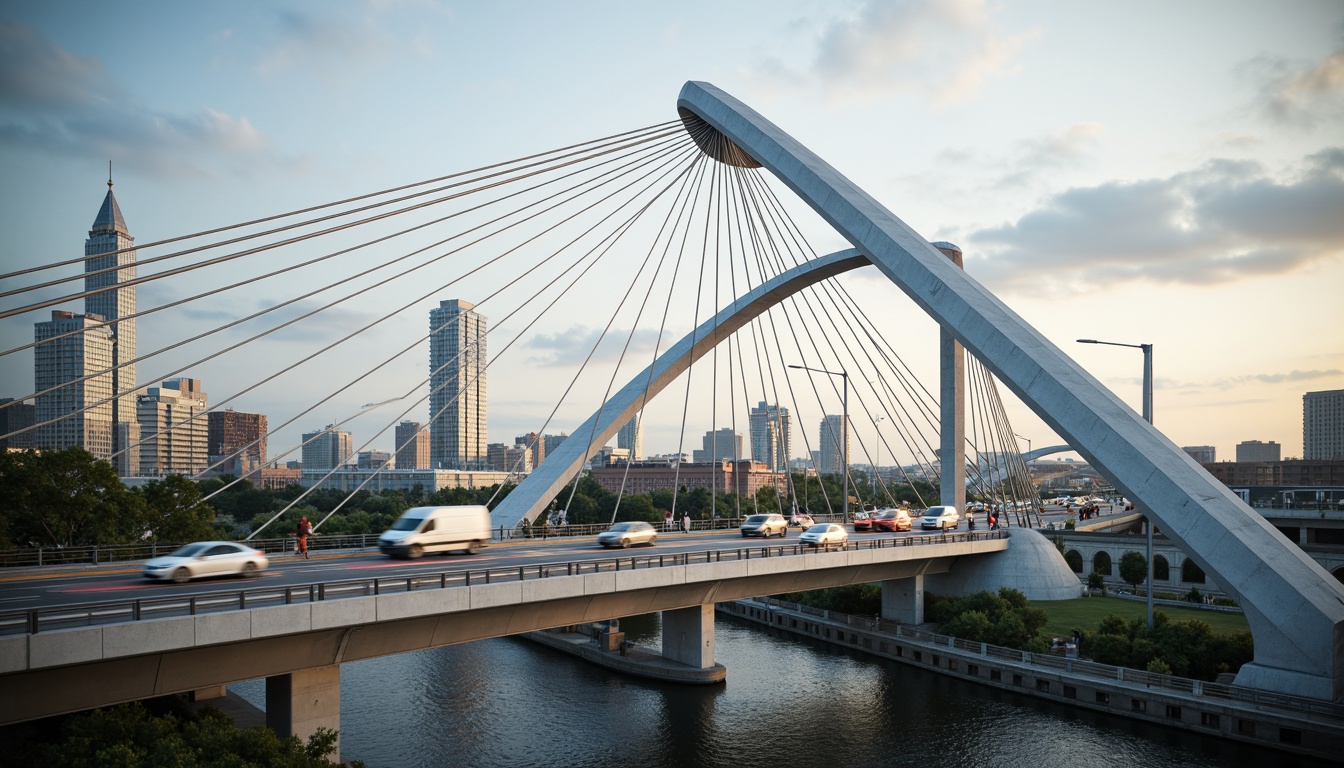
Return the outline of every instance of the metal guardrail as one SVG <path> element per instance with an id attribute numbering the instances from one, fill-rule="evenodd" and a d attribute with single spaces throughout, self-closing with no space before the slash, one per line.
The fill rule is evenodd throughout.
<path id="1" fill-rule="evenodd" d="M 195 594 L 33 608 L 0 612 L 0 635 L 31 634 L 49 630 L 127 622 L 318 601 L 413 591 L 426 588 L 446 588 L 613 571 L 812 554 L 819 549 L 796 543 L 670 554 L 649 554 L 540 564 L 452 570 L 408 576 L 362 578 L 290 586 L 262 587 Z M 1006 531 L 978 533 L 947 533 L 910 537 L 867 539 L 819 550 L 831 551 L 896 548 L 1006 538 Z"/>
<path id="2" fill-rule="evenodd" d="M 814 608 L 772 598 L 756 598 L 754 602 L 764 603 L 872 631 L 877 631 L 938 647 L 953 648 L 977 655 L 1013 663 L 1049 668 L 1083 676 L 1170 690 L 1192 695 L 1223 699 L 1319 716 L 1344 721 L 1344 705 L 1307 698 L 1262 691 L 1256 689 L 1160 674 L 1079 659 L 1070 659 L 1051 654 L 1032 653 L 1016 649 L 973 642 L 935 633 L 890 621 Z"/>

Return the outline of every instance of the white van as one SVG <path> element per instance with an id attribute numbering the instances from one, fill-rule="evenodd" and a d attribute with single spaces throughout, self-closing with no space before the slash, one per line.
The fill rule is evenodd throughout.
<path id="1" fill-rule="evenodd" d="M 467 506 L 415 507 L 404 512 L 391 528 L 379 537 L 378 546 L 382 553 L 393 557 L 418 558 L 427 552 L 461 550 L 473 555 L 487 545 L 491 537 L 489 512 L 486 506 Z"/>

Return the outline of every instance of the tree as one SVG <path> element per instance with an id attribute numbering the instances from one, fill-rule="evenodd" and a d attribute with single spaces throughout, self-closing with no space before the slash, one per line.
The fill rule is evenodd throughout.
<path id="1" fill-rule="evenodd" d="M 66 547 L 126 543 L 138 539 L 145 530 L 143 501 L 124 487 L 110 463 L 97 459 L 82 448 L 74 447 L 65 450 L 0 454 L 0 514 L 5 516 L 8 536 L 19 545 Z"/>
<path id="2" fill-rule="evenodd" d="M 1147 560 L 1143 554 L 1137 551 L 1128 551 L 1121 557 L 1119 565 L 1119 574 L 1122 580 L 1129 584 L 1136 590 L 1140 584 L 1145 582 L 1147 575 Z"/>
<path id="3" fill-rule="evenodd" d="M 145 526 L 155 539 L 166 542 L 188 542 L 214 538 L 214 528 L 215 510 L 203 500 L 199 485 L 181 475 L 170 475 L 160 480 L 153 481 L 135 492 L 143 499 L 145 506 Z"/>

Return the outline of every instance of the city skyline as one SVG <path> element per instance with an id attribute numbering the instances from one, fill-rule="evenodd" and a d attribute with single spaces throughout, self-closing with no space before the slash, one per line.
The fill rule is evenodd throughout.
<path id="1" fill-rule="evenodd" d="M 95 7 L 73 19 L 44 4 L 16 2 L 0 15 L 9 39 L 1 119 L 11 128 L 0 154 L 10 171 L 0 186 L 7 261 L 23 266 L 79 255 L 77 239 L 112 158 L 120 197 L 142 243 L 372 189 L 526 153 L 669 118 L 681 81 L 708 79 L 750 103 L 875 195 L 930 240 L 951 240 L 965 250 L 967 270 L 1136 409 L 1140 392 L 1138 355 L 1073 345 L 1079 336 L 1155 345 L 1155 423 L 1177 445 L 1211 445 L 1225 457 L 1243 440 L 1277 441 L 1286 457 L 1302 455 L 1301 396 L 1344 386 L 1344 348 L 1295 331 L 1302 312 L 1319 328 L 1344 326 L 1344 312 L 1330 290 L 1341 283 L 1341 149 L 1334 131 L 1341 115 L 1341 10 L 1327 3 L 1301 3 L 1285 14 L 1249 3 L 1192 3 L 1165 10 L 1161 26 L 1114 11 L 1045 4 L 1002 9 L 965 1 L 938 15 L 931 4 L 779 4 L 763 17 L 744 7 L 718 8 L 733 35 L 695 23 L 697 4 L 663 12 L 622 8 L 618 19 L 637 39 L 594 39 L 578 15 L 539 8 L 502 38 L 491 35 L 501 11 L 445 5 L 247 8 L 235 14 L 150 2 L 131 11 Z M 588 318 L 574 318 L 572 327 L 548 329 L 529 340 L 527 366 L 549 372 L 570 367 Z M 894 291 L 868 273 L 841 279 L 865 308 L 896 328 L 919 312 L 893 301 Z M 718 420 L 703 414 L 685 429 L 660 415 L 647 421 L 648 453 L 674 452 Z M 137 329 L 141 351 L 170 342 L 169 328 L 193 329 L 221 310 L 214 305 L 162 322 L 149 317 Z M 531 403 L 534 377 L 518 363 L 491 376 L 495 403 Z M 541 405 L 496 410 L 490 443 L 540 429 Z M 561 84 L 582 77 L 596 94 L 561 128 L 544 116 L 556 113 Z M 0 370 L 0 396 L 31 392 L 32 358 L 18 353 Z M 438 104 L 413 98 L 425 61 L 456 71 Z M 1008 403 L 1015 430 L 1041 448 L 1056 437 L 1017 403 Z M 486 49 L 516 51 L 495 80 L 461 66 Z M 148 25 L 168 31 L 134 53 L 109 43 L 127 30 Z M 245 384 L 234 371 L 190 370 L 218 392 L 235 392 Z M 37 316 L 0 323 L 8 348 L 28 342 Z M 1119 51 L 1098 36 L 1143 34 L 1153 43 L 1138 51 Z M 615 54 L 649 62 L 639 73 L 590 66 Z M 248 412 L 287 414 L 284 397 L 238 402 Z M 569 33 L 594 43 L 591 53 L 560 55 L 557 41 Z M 307 420 L 309 426 L 342 420 L 374 394 Z M 176 297 L 152 282 L 141 287 L 141 309 Z M 330 114 L 318 119 L 289 96 L 298 91 L 322 100 Z M 696 71 L 687 71 L 681 54 L 689 44 L 707 53 Z M 899 44 L 935 37 L 951 56 Z M 260 359 L 293 353 L 298 336 L 262 351 Z M 587 413 L 565 413 L 547 432 L 572 429 Z M 143 62 L 171 60 L 192 86 Z M 452 121 L 459 107 L 490 117 Z M 275 445 L 297 443 L 299 423 Z M 338 327 L 371 310 L 354 307 Z M 141 384 L 170 367 L 156 362 Z M 801 424 L 813 424 L 820 413 L 798 413 Z M 856 445 L 871 427 L 855 422 Z M 892 129 L 901 149 L 885 150 Z"/>

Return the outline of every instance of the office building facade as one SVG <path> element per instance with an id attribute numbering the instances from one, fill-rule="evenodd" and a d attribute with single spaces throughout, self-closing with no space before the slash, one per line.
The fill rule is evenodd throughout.
<path id="1" fill-rule="evenodd" d="M 136 430 L 118 429 L 116 425 L 137 424 L 139 420 L 135 360 L 137 353 L 136 320 L 127 318 L 137 311 L 136 286 L 121 285 L 136 278 L 136 254 L 134 243 L 113 193 L 113 183 L 109 177 L 107 193 L 85 243 L 85 291 L 100 291 L 85 297 L 85 314 L 100 316 L 107 324 L 111 342 L 110 386 L 114 394 L 111 411 L 113 426 L 113 452 L 123 452 L 132 446 L 126 441 L 134 438 Z"/>
<path id="2" fill-rule="evenodd" d="M 267 428 L 267 417 L 262 414 L 239 412 L 232 409 L 207 413 L 207 424 L 209 462 L 216 474 L 229 474 L 239 477 L 255 475 L 266 464 Z"/>
<path id="3" fill-rule="evenodd" d="M 170 474 L 195 475 L 205 471 L 209 465 L 208 395 L 203 391 L 199 379 L 179 378 L 165 381 L 136 398 L 140 436 L 138 474 L 149 477 L 162 477 Z"/>
<path id="4" fill-rule="evenodd" d="M 764 464 L 773 471 L 784 471 L 788 464 L 790 457 L 791 416 L 788 409 L 760 401 L 757 407 L 751 409 L 749 416 L 749 429 L 751 445 L 751 458 Z"/>
<path id="5" fill-rule="evenodd" d="M 1275 441 L 1263 442 L 1256 440 L 1240 442 L 1236 447 L 1236 462 L 1276 462 L 1281 460 L 1281 446 Z"/>
<path id="6" fill-rule="evenodd" d="M 1190 456 L 1196 462 L 1202 464 L 1210 464 L 1216 462 L 1216 450 L 1214 446 L 1186 446 L 1181 449 Z"/>
<path id="7" fill-rule="evenodd" d="M 0 398 L 0 451 L 11 450 L 24 450 L 34 448 L 34 431 L 30 429 L 35 423 L 35 408 L 34 404 L 17 401 L 12 398 Z"/>
<path id="8" fill-rule="evenodd" d="M 635 416 L 620 429 L 617 436 L 618 440 L 617 447 L 628 450 L 631 461 L 638 461 L 644 457 L 642 413 Z"/>
<path id="9" fill-rule="evenodd" d="M 302 467 L 303 471 L 323 471 L 352 466 L 354 460 L 353 451 L 353 439 L 351 433 L 341 430 L 335 429 L 333 425 L 328 425 L 324 430 L 303 434 Z"/>
<path id="10" fill-rule="evenodd" d="M 743 444 L 741 435 L 737 434 L 730 427 L 706 432 L 702 438 L 702 447 L 698 450 L 693 450 L 692 459 L 694 463 L 706 463 L 723 460 L 734 462 L 743 459 L 742 452 Z"/>
<path id="11" fill-rule="evenodd" d="M 820 423 L 818 446 L 818 472 L 822 474 L 839 474 L 845 471 L 845 459 L 848 455 L 849 433 L 848 426 L 841 415 L 826 415 Z"/>
<path id="12" fill-rule="evenodd" d="M 488 361 L 486 344 L 487 318 L 473 311 L 474 304 L 460 300 L 444 300 L 430 312 L 430 429 L 431 461 L 434 468 L 454 470 L 483 470 L 488 463 L 487 441 L 487 416 L 488 406 L 486 369 Z"/>
<path id="13" fill-rule="evenodd" d="M 400 469 L 411 470 L 430 469 L 430 442 L 428 430 L 424 429 L 422 423 L 410 421 L 403 421 L 395 428 L 396 456 L 396 466 Z"/>
<path id="14" fill-rule="evenodd" d="M 37 449 L 57 450 L 79 445 L 99 459 L 110 459 L 113 452 L 113 379 L 108 370 L 112 366 L 113 343 L 111 330 L 98 315 L 77 315 L 68 311 L 53 310 L 50 321 L 34 323 L 34 381 L 35 385 L 34 412 L 35 424 L 34 444 Z"/>
<path id="15" fill-rule="evenodd" d="M 543 437 L 534 432 L 515 437 L 515 446 L 524 449 L 528 451 L 530 464 L 533 470 L 539 466 L 544 459 L 546 454 L 545 449 L 545 441 Z"/>
<path id="16" fill-rule="evenodd" d="M 1304 393 L 1303 399 L 1303 460 L 1325 460 L 1344 459 L 1344 389 Z"/>

